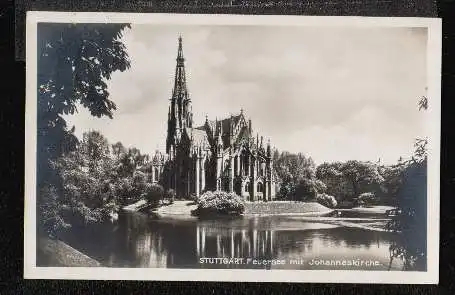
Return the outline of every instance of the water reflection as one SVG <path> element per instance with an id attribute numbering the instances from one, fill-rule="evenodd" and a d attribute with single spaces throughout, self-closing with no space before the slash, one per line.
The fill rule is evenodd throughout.
<path id="1" fill-rule="evenodd" d="M 401 270 L 402 262 L 396 259 L 390 264 L 389 246 L 395 237 L 390 233 L 370 231 L 364 229 L 350 228 L 328 224 L 307 222 L 281 217 L 242 218 L 226 220 L 167 220 L 153 219 L 143 214 L 121 214 L 117 226 L 107 225 L 90 233 L 85 233 L 72 243 L 77 247 L 107 266 L 118 267 L 157 267 L 180 268 L 276 268 L 299 269 L 334 269 L 334 266 L 310 265 L 309 262 L 313 260 L 355 259 L 380 261 L 380 265 L 373 268 L 363 267 L 363 269 L 382 270 Z M 201 264 L 199 258 L 225 257 L 249 258 L 259 260 L 282 259 L 288 263 L 281 265 L 225 264 Z M 306 261 L 301 264 L 290 264 L 291 260 Z M 358 265 L 342 269 L 359 269 Z"/>

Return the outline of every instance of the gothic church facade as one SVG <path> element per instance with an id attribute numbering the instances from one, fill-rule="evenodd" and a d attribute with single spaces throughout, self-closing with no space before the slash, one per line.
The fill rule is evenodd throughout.
<path id="1" fill-rule="evenodd" d="M 178 42 L 177 62 L 175 71 L 174 86 L 168 112 L 168 123 L 166 145 L 166 155 L 157 152 L 152 159 L 152 177 L 154 181 L 161 182 L 166 189 L 173 188 L 178 196 L 186 197 L 191 196 L 200 196 L 203 192 L 220 190 L 230 192 L 234 192 L 249 201 L 267 201 L 275 199 L 276 193 L 275 174 L 273 168 L 270 140 L 266 144 L 261 136 L 253 134 L 252 123 L 245 115 L 242 109 L 238 114 L 221 119 L 210 120 L 206 117 L 205 122 L 199 126 L 194 126 L 191 100 L 187 88 L 181 36 Z"/>

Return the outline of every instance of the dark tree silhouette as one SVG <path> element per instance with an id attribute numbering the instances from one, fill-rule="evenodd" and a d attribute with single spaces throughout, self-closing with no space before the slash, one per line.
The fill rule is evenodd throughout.
<path id="1" fill-rule="evenodd" d="M 124 45 L 120 39 L 123 31 L 130 24 L 76 24 L 40 23 L 38 27 L 37 62 L 37 77 L 38 81 L 37 98 L 37 178 L 38 208 L 43 208 L 40 191 L 51 191 L 58 195 L 62 188 L 62 184 L 58 175 L 51 164 L 63 154 L 76 148 L 78 141 L 74 134 L 74 126 L 69 129 L 63 115 L 76 113 L 78 105 L 87 108 L 94 117 L 107 116 L 112 119 L 116 104 L 110 100 L 106 82 L 114 71 L 124 71 L 130 67 L 130 62 Z M 38 212 L 40 220 L 42 212 Z M 52 186 L 57 191 L 50 190 Z"/>
<path id="2" fill-rule="evenodd" d="M 129 24 L 71 24 L 41 23 L 38 27 L 38 46 L 37 50 L 38 82 L 38 134 L 37 138 L 38 146 L 37 150 L 38 166 L 38 186 L 49 176 L 49 160 L 53 160 L 66 151 L 74 149 L 77 140 L 73 133 L 75 128 L 69 129 L 62 115 L 76 113 L 78 103 L 88 109 L 92 115 L 99 117 L 104 116 L 113 117 L 113 112 L 116 108 L 115 103 L 110 100 L 106 82 L 114 71 L 123 71 L 130 67 L 130 62 L 124 45 L 120 39 L 124 28 L 129 27 Z"/>
<path id="3" fill-rule="evenodd" d="M 427 246 L 426 248 L 427 239 L 427 138 L 417 138 L 415 144 L 415 150 L 412 159 L 408 161 L 402 175 L 403 180 L 403 184 L 398 192 L 396 213 L 387 226 L 389 230 L 399 233 L 398 239 L 390 246 L 391 260 L 395 258 L 401 258 L 404 262 L 404 268 L 409 270 L 425 270 L 427 265 Z M 419 110 L 428 110 L 428 99 L 423 96 L 419 102 Z"/>

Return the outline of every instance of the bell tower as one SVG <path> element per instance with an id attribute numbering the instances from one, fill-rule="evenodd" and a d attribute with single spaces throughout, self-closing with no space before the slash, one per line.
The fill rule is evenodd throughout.
<path id="1" fill-rule="evenodd" d="M 184 128 L 192 128 L 193 120 L 191 101 L 186 84 L 185 61 L 183 54 L 182 38 L 179 35 L 178 42 L 178 48 L 174 80 L 174 86 L 172 92 L 168 114 L 168 127 L 166 145 L 166 154 L 173 150 L 175 151 L 175 147 L 179 142 Z"/>

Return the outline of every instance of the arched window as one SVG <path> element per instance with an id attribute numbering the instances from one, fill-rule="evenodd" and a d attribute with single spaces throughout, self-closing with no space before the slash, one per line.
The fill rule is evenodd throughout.
<path id="1" fill-rule="evenodd" d="M 245 192 L 249 192 L 249 183 L 248 181 L 245 185 Z"/>
<path id="2" fill-rule="evenodd" d="M 159 172 L 158 168 L 155 167 L 154 170 L 155 168 L 154 175 L 155 179 L 153 180 L 158 181 L 159 177 Z"/>
<path id="3" fill-rule="evenodd" d="M 238 156 L 235 156 L 234 161 L 234 174 L 236 177 L 239 169 L 238 168 Z"/>
<path id="4" fill-rule="evenodd" d="M 257 185 L 257 192 L 262 192 L 262 183 L 259 182 Z"/>
<path id="5" fill-rule="evenodd" d="M 224 173 L 225 176 L 229 176 L 229 171 L 228 169 L 229 165 L 229 161 L 227 160 L 225 160 L 224 165 L 222 169 L 223 169 Z"/>

